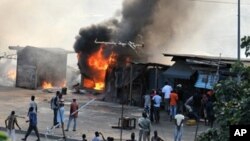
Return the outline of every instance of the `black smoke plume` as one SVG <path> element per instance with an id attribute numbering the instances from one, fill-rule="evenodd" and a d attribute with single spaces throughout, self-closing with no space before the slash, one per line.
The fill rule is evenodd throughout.
<path id="1" fill-rule="evenodd" d="M 94 25 L 87 28 L 81 29 L 75 43 L 74 48 L 76 52 L 83 52 L 87 54 L 90 54 L 98 49 L 99 45 L 98 45 L 93 42 L 97 39 L 99 41 L 105 41 L 126 42 L 131 41 L 135 42 L 138 40 L 143 41 L 140 38 L 144 28 L 148 25 L 152 24 L 152 19 L 154 8 L 159 0 L 125 0 L 123 4 L 122 16 L 121 20 L 119 21 L 116 19 L 111 19 L 105 22 L 98 25 Z M 118 48 L 113 49 L 119 54 L 135 56 L 134 52 L 129 48 L 125 49 L 120 47 Z"/>
<path id="2" fill-rule="evenodd" d="M 131 41 L 137 43 L 145 43 L 142 55 L 138 55 L 134 50 L 128 47 L 126 48 L 117 46 L 113 47 L 108 46 L 104 48 L 109 51 L 104 51 L 107 56 L 110 53 L 110 50 L 115 51 L 119 57 L 129 56 L 133 61 L 139 61 L 141 60 L 146 61 L 153 58 L 152 56 L 161 56 L 164 47 L 168 45 L 168 42 L 170 42 L 177 38 L 177 35 L 182 33 L 188 25 L 189 14 L 192 9 L 194 4 L 192 2 L 185 0 L 124 0 L 123 4 L 123 8 L 121 12 L 120 18 L 114 18 L 99 24 L 86 28 L 81 29 L 75 43 L 74 48 L 76 52 L 82 54 L 80 58 L 78 63 L 80 68 L 82 73 L 86 72 L 81 69 L 82 68 L 87 68 L 86 61 L 86 57 L 94 52 L 101 46 L 94 43 L 95 40 L 102 41 L 126 42 Z"/>

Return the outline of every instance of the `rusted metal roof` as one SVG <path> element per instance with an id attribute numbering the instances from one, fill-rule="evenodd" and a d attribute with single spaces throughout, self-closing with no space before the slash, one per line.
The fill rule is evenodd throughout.
<path id="1" fill-rule="evenodd" d="M 221 63 L 233 64 L 234 63 L 237 61 L 237 58 L 227 57 L 211 56 L 200 55 L 188 54 L 174 54 L 164 53 L 163 55 L 167 57 L 173 57 L 172 60 L 172 61 L 181 60 L 191 59 L 194 60 L 202 60 L 211 61 L 218 62 L 220 60 Z M 243 57 L 240 61 L 244 63 L 250 64 L 250 59 L 246 59 L 244 58 L 243 60 Z"/>
<path id="2" fill-rule="evenodd" d="M 44 50 L 50 52 L 57 53 L 61 53 L 66 54 L 75 53 L 75 52 L 62 49 L 63 48 L 55 48 L 41 47 L 26 46 L 25 47 L 15 46 L 9 46 L 9 49 L 12 50 L 18 50 L 16 51 L 21 50 L 27 48 L 37 49 L 40 50 Z"/>

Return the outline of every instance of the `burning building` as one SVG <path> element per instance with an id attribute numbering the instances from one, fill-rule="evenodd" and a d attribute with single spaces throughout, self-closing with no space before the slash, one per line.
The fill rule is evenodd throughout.
<path id="1" fill-rule="evenodd" d="M 67 58 L 67 53 L 73 53 L 62 49 L 54 48 L 38 48 L 29 46 L 23 47 L 16 47 L 10 46 L 9 49 L 18 51 L 17 52 L 17 59 L 16 80 L 16 87 L 21 87 L 31 89 L 43 88 L 60 87 L 64 87 L 66 84 L 66 80 Z"/>
<path id="2" fill-rule="evenodd" d="M 105 99 L 106 101 L 119 102 L 124 102 L 124 103 L 133 105 L 142 106 L 143 104 L 143 95 L 150 92 L 153 89 L 157 89 L 155 90 L 161 89 L 164 84 L 164 80 L 165 78 L 163 74 L 164 71 L 169 68 L 169 66 L 161 64 L 153 63 L 149 63 L 129 62 L 131 63 L 127 66 L 121 67 L 111 69 L 107 74 L 105 84 L 106 82 L 105 95 L 106 93 Z"/>
<path id="3" fill-rule="evenodd" d="M 145 94 L 145 90 L 152 88 L 159 88 L 162 83 L 156 81 L 156 77 L 152 77 L 153 81 L 149 79 L 151 75 L 157 72 L 157 77 L 162 79 L 161 73 L 167 66 L 159 64 L 159 62 L 155 62 L 155 64 L 148 63 L 154 53 L 160 56 L 162 46 L 173 38 L 176 31 L 176 26 L 186 22 L 184 22 L 187 13 L 182 11 L 189 11 L 190 4 L 182 1 L 162 0 L 127 0 L 123 2 L 123 7 L 118 18 L 113 18 L 96 25 L 93 25 L 89 27 L 81 28 L 75 42 L 74 47 L 75 52 L 78 54 L 78 64 L 82 77 L 82 82 L 81 86 L 84 88 L 100 91 L 106 94 L 106 98 L 111 99 L 112 101 L 125 99 L 131 102 L 133 98 L 142 100 L 142 94 Z M 150 86 L 150 82 L 156 82 L 160 85 L 154 85 Z M 135 44 L 143 44 L 143 46 L 138 46 Z M 133 62 L 145 62 L 138 64 Z"/>

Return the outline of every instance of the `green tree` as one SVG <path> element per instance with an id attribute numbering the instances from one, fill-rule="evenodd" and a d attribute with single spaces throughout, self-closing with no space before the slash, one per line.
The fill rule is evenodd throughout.
<path id="1" fill-rule="evenodd" d="M 238 62 L 234 64 L 230 70 L 232 76 L 227 78 L 226 80 L 221 81 L 216 84 L 215 89 L 215 94 L 216 100 L 214 104 L 214 109 L 215 113 L 216 121 L 218 125 L 218 128 L 211 129 L 206 132 L 202 133 L 198 138 L 198 141 L 228 141 L 229 139 L 229 126 L 232 125 L 246 124 L 250 124 L 250 71 L 250 67 L 246 67 L 240 62 Z M 237 76 L 240 75 L 241 80 L 237 82 Z"/>
<path id="2" fill-rule="evenodd" d="M 250 48 L 250 36 L 244 36 L 241 40 L 241 48 L 245 48 L 245 54 L 247 58 L 250 54 L 250 50 L 249 52 Z"/>

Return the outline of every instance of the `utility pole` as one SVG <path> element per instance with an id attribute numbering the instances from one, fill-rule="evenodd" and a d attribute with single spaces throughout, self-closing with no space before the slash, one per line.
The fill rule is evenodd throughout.
<path id="1" fill-rule="evenodd" d="M 239 62 L 240 60 L 240 48 L 241 44 L 240 33 L 240 0 L 238 0 L 238 47 L 237 54 L 238 52 L 237 58 Z"/>

